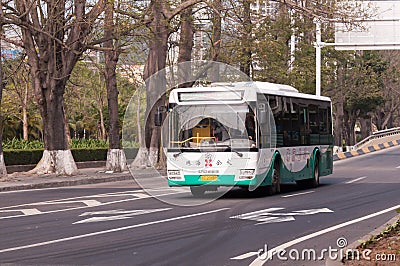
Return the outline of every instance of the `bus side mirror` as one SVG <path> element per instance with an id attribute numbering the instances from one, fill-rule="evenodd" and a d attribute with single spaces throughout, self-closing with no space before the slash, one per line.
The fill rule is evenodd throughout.
<path id="1" fill-rule="evenodd" d="M 158 111 L 155 114 L 154 120 L 155 126 L 159 127 L 160 126 L 162 125 L 163 117 L 162 112 Z"/>

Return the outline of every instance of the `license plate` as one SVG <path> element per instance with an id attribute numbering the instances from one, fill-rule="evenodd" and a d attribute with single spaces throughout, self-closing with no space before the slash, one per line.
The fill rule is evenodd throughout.
<path id="1" fill-rule="evenodd" d="M 205 176 L 201 176 L 200 180 L 203 181 L 214 181 L 218 180 L 218 176 L 216 175 L 203 175 Z"/>

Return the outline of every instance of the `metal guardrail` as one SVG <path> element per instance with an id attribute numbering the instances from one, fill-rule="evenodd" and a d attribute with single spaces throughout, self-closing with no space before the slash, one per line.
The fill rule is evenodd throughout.
<path id="1" fill-rule="evenodd" d="M 400 134 L 400 127 L 396 127 L 398 128 L 394 128 L 378 131 L 374 132 L 368 137 L 364 139 L 357 143 L 353 146 L 353 150 L 356 150 L 363 145 L 371 140 L 378 139 L 389 136 L 394 135 Z"/>

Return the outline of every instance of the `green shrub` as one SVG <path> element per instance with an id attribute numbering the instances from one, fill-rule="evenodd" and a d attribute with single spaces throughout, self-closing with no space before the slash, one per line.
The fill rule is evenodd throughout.
<path id="1" fill-rule="evenodd" d="M 94 161 L 105 161 L 107 157 L 107 153 L 108 149 L 106 148 L 99 148 L 91 149 L 81 148 L 79 149 L 71 149 L 72 154 L 74 158 L 75 162 Z"/>
<path id="2" fill-rule="evenodd" d="M 30 150 L 43 149 L 44 145 L 42 141 L 36 140 L 26 140 L 14 138 L 12 139 L 8 139 L 3 141 L 3 150 Z M 71 139 L 70 144 L 70 149 L 74 149 L 103 148 L 108 148 L 109 144 L 108 141 L 99 140 L 95 139 Z M 125 141 L 121 141 L 122 147 L 127 148 L 138 148 L 139 146 L 138 142 Z"/>
<path id="3" fill-rule="evenodd" d="M 37 164 L 40 160 L 42 158 L 43 150 L 41 149 L 32 150 L 34 149 L 30 150 L 5 150 L 3 151 L 5 163 L 7 165 L 20 165 Z"/>
<path id="4" fill-rule="evenodd" d="M 2 144 L 3 150 L 34 150 L 43 149 L 44 147 L 44 143 L 38 140 L 26 140 L 14 138 L 13 139 L 9 140 L 11 139 L 4 140 Z"/>
<path id="5" fill-rule="evenodd" d="M 70 145 L 71 149 L 79 149 L 98 148 L 108 148 L 108 141 L 99 140 L 95 139 L 73 139 L 70 141 Z"/>

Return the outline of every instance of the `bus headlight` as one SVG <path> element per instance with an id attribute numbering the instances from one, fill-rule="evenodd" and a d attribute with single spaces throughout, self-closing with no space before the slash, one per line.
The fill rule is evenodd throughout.
<path id="1" fill-rule="evenodd" d="M 240 172 L 239 179 L 250 179 L 254 178 L 255 169 L 240 169 Z"/>

